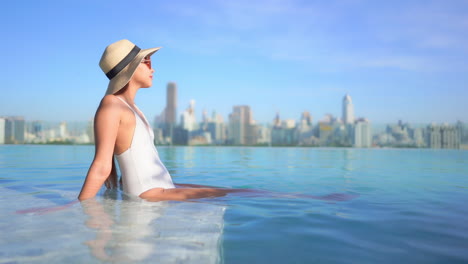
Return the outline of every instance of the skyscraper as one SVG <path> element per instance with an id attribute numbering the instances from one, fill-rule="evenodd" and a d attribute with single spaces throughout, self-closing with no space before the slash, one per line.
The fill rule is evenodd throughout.
<path id="1" fill-rule="evenodd" d="M 360 119 L 356 121 L 354 129 L 354 147 L 363 148 L 368 148 L 372 146 L 372 135 L 370 122 L 367 119 L 361 118 Z"/>
<path id="2" fill-rule="evenodd" d="M 445 124 L 440 126 L 438 125 L 432 124 L 427 127 L 428 134 L 426 139 L 428 140 L 427 145 L 431 148 L 443 148 L 456 149 L 460 148 L 460 139 L 456 127 Z"/>
<path id="3" fill-rule="evenodd" d="M 6 122 L 5 118 L 1 118 L 0 116 L 0 144 L 4 144 L 5 142 L 5 120 Z"/>
<path id="4" fill-rule="evenodd" d="M 255 123 L 252 117 L 252 113 L 250 107 L 246 105 L 240 106 L 233 106 L 233 112 L 229 116 L 229 138 L 232 144 L 239 145 L 251 145 L 256 144 L 257 131 Z"/>
<path id="5" fill-rule="evenodd" d="M 197 129 L 197 126 L 195 114 L 195 100 L 191 99 L 190 102 L 189 107 L 185 110 L 181 116 L 181 127 L 186 130 L 190 132 L 191 131 L 193 131 Z"/>
<path id="6" fill-rule="evenodd" d="M 206 129 L 211 135 L 212 141 L 216 144 L 223 144 L 225 143 L 226 135 L 226 131 L 222 116 L 213 111 L 212 116 L 212 118 L 208 121 Z"/>
<path id="7" fill-rule="evenodd" d="M 19 116 L 15 117 L 6 117 L 5 120 L 5 143 L 10 144 L 23 144 L 25 140 L 25 121 L 23 117 Z"/>
<path id="8" fill-rule="evenodd" d="M 343 99 L 342 110 L 342 120 L 344 124 L 353 124 L 354 122 L 354 108 L 351 98 L 347 93 Z"/>
<path id="9" fill-rule="evenodd" d="M 279 113 L 278 111 L 273 121 L 273 128 L 281 128 L 281 120 L 279 114 Z"/>
<path id="10" fill-rule="evenodd" d="M 61 122 L 59 128 L 59 137 L 63 140 L 65 140 L 68 136 L 67 122 Z"/>
<path id="11" fill-rule="evenodd" d="M 169 82 L 167 85 L 166 104 L 165 115 L 165 122 L 172 125 L 175 125 L 176 121 L 176 117 L 177 97 L 177 84 L 174 82 Z"/>
<path id="12" fill-rule="evenodd" d="M 158 118 L 156 118 L 159 122 L 155 125 L 162 130 L 163 137 L 169 139 L 169 142 L 171 142 L 173 138 L 173 133 L 176 123 L 176 119 L 177 97 L 177 84 L 174 82 L 170 82 L 167 84 L 166 95 L 166 107 Z"/>
<path id="13" fill-rule="evenodd" d="M 301 123 L 304 125 L 311 126 L 312 124 L 312 117 L 308 111 L 304 111 L 301 116 Z"/>

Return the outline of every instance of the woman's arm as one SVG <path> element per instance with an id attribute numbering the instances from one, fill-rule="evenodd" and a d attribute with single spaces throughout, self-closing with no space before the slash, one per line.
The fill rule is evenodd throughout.
<path id="1" fill-rule="evenodd" d="M 186 184 L 178 183 L 174 183 L 174 185 L 178 188 L 219 188 L 221 187 L 213 186 L 204 185 L 192 184 Z"/>
<path id="2" fill-rule="evenodd" d="M 194 199 L 225 196 L 230 193 L 235 193 L 236 196 L 251 197 L 260 197 L 283 198 L 290 198 L 294 199 L 299 198 L 304 198 L 320 200 L 334 202 L 351 200 L 359 196 L 358 194 L 337 193 L 333 193 L 326 195 L 317 196 L 315 195 L 282 193 L 278 192 L 273 192 L 265 190 L 245 189 L 215 188 L 178 188 L 170 189 L 156 188 L 143 193 L 140 197 L 149 201 L 153 201 L 176 200 L 181 201 L 189 199 Z"/>
<path id="3" fill-rule="evenodd" d="M 189 199 L 194 199 L 224 196 L 229 193 L 233 192 L 237 192 L 240 190 L 232 189 L 204 188 L 179 188 L 167 189 L 159 188 L 155 188 L 141 194 L 140 198 L 150 201 L 161 201 L 170 200 L 181 201 Z"/>
<path id="4" fill-rule="evenodd" d="M 111 95 L 108 96 L 104 97 L 96 113 L 94 122 L 95 144 L 96 147 L 94 159 L 90 167 L 84 183 L 78 198 L 80 200 L 88 199 L 95 196 L 112 171 L 112 162 L 115 143 L 120 123 L 121 109 L 118 99 Z"/>

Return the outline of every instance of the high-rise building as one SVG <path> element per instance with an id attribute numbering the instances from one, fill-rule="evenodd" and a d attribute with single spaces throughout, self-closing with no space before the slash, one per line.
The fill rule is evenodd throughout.
<path id="1" fill-rule="evenodd" d="M 6 122 L 5 118 L 0 117 L 0 144 L 5 144 L 5 124 Z"/>
<path id="2" fill-rule="evenodd" d="M 234 106 L 233 111 L 229 116 L 229 139 L 232 144 L 239 145 L 253 145 L 257 143 L 257 127 L 253 119 L 251 110 L 249 106 L 245 105 L 239 106 Z"/>
<path id="3" fill-rule="evenodd" d="M 424 138 L 423 129 L 421 128 L 415 128 L 413 131 L 413 136 L 414 146 L 419 147 L 423 147 L 424 145 Z"/>
<path id="4" fill-rule="evenodd" d="M 65 122 L 61 122 L 59 128 L 59 136 L 62 140 L 67 139 L 68 135 L 67 123 Z"/>
<path id="5" fill-rule="evenodd" d="M 195 112 L 195 100 L 192 99 L 190 102 L 189 107 L 185 110 L 181 116 L 181 127 L 186 130 L 189 131 L 193 131 L 197 129 L 197 126 Z"/>
<path id="6" fill-rule="evenodd" d="M 281 121 L 278 111 L 273 121 L 273 128 L 281 128 Z"/>
<path id="7" fill-rule="evenodd" d="M 15 143 L 18 144 L 23 144 L 25 141 L 25 121 L 23 117 L 14 117 L 14 131 Z"/>
<path id="8" fill-rule="evenodd" d="M 19 116 L 15 117 L 8 117 L 4 118 L 5 120 L 5 133 L 4 131 L 5 138 L 4 142 L 7 144 L 23 144 L 25 140 L 25 121 L 23 117 Z"/>
<path id="9" fill-rule="evenodd" d="M 347 93 L 343 99 L 342 110 L 342 120 L 344 124 L 353 124 L 354 122 L 354 107 L 351 98 Z"/>
<path id="10" fill-rule="evenodd" d="M 181 114 L 180 119 L 180 126 L 173 129 L 173 134 L 171 138 L 171 143 L 179 145 L 185 145 L 190 143 L 191 137 L 196 135 L 196 130 L 199 128 L 196 122 L 195 111 L 195 101 L 191 100 L 189 105 L 185 111 Z"/>
<path id="11" fill-rule="evenodd" d="M 32 134 L 38 138 L 42 137 L 43 127 L 43 123 L 40 121 L 33 121 L 32 124 Z"/>
<path id="12" fill-rule="evenodd" d="M 25 140 L 29 143 L 36 143 L 45 142 L 44 123 L 43 121 L 36 120 L 31 122 L 26 122 L 26 138 Z"/>
<path id="13" fill-rule="evenodd" d="M 308 111 L 304 111 L 301 116 L 300 121 L 298 125 L 297 130 L 298 144 L 301 145 L 311 145 L 313 135 L 312 118 L 312 117 Z"/>
<path id="14" fill-rule="evenodd" d="M 441 131 L 440 127 L 434 124 L 433 124 L 427 127 L 427 143 L 428 147 L 433 148 L 441 148 Z"/>
<path id="15" fill-rule="evenodd" d="M 304 111 L 301 116 L 301 125 L 306 125 L 310 127 L 312 124 L 312 117 L 308 111 Z"/>
<path id="16" fill-rule="evenodd" d="M 88 121 L 86 129 L 86 133 L 88 136 L 90 143 L 94 143 L 95 142 L 94 129 L 94 119 L 92 119 Z"/>
<path id="17" fill-rule="evenodd" d="M 460 138 L 457 131 L 456 127 L 445 124 L 441 126 L 435 124 L 431 124 L 431 125 L 427 127 L 427 146 L 431 148 L 443 148 L 456 149 L 460 148 Z"/>
<path id="18" fill-rule="evenodd" d="M 171 142 L 173 137 L 173 132 L 176 125 L 176 121 L 177 95 L 177 84 L 174 82 L 170 82 L 167 84 L 166 95 L 166 106 L 158 119 L 162 122 L 157 124 L 162 130 L 164 138 L 168 138 Z"/>
<path id="19" fill-rule="evenodd" d="M 271 143 L 271 129 L 268 127 L 261 125 L 262 126 L 258 126 L 257 135 L 257 144 L 265 144 L 270 145 Z"/>
<path id="20" fill-rule="evenodd" d="M 225 143 L 226 137 L 226 131 L 222 116 L 213 111 L 212 117 L 208 122 L 206 126 L 206 130 L 211 134 L 212 142 L 216 144 L 221 144 Z"/>
<path id="21" fill-rule="evenodd" d="M 280 146 L 293 146 L 298 144 L 298 128 L 296 125 L 296 120 L 290 119 L 280 120 L 278 113 L 275 119 L 275 123 L 270 132 L 270 138 L 271 145 Z"/>
<path id="22" fill-rule="evenodd" d="M 455 125 L 457 130 L 460 141 L 460 144 L 463 145 L 468 144 L 468 124 L 464 123 L 460 121 L 457 121 L 456 125 Z"/>
<path id="23" fill-rule="evenodd" d="M 372 146 L 372 136 L 371 125 L 370 123 L 367 119 L 361 118 L 357 120 L 356 120 L 354 128 L 354 147 L 363 148 L 368 148 Z"/>
<path id="24" fill-rule="evenodd" d="M 176 121 L 176 117 L 177 99 L 177 84 L 174 82 L 169 82 L 167 85 L 166 104 L 165 115 L 166 115 L 165 119 L 166 123 L 170 124 L 175 125 Z"/>
<path id="25" fill-rule="evenodd" d="M 332 142 L 333 138 L 333 124 L 324 120 L 325 121 L 320 121 L 318 127 L 319 135 L 318 133 L 319 144 L 320 146 L 324 146 L 328 145 Z"/>

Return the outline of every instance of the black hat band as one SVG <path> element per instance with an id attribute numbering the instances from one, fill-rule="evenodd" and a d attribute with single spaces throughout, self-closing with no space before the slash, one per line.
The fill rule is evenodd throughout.
<path id="1" fill-rule="evenodd" d="M 128 65 L 137 55 L 141 49 L 137 46 L 135 45 L 133 49 L 129 52 L 125 58 L 121 60 L 118 64 L 107 73 L 106 72 L 106 76 L 111 80 L 114 77 Z"/>

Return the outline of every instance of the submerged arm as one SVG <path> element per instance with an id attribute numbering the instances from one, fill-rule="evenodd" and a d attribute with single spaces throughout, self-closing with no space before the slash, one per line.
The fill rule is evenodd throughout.
<path id="1" fill-rule="evenodd" d="M 260 197 L 281 198 L 298 199 L 296 198 L 305 199 L 312 199 L 333 202 L 346 201 L 351 200 L 359 196 L 358 194 L 338 193 L 333 193 L 326 195 L 318 195 L 298 194 L 274 192 L 265 190 L 247 189 L 241 189 L 219 188 L 184 188 L 164 189 L 160 188 L 152 189 L 140 195 L 140 197 L 146 200 L 151 201 L 177 200 L 180 201 L 190 199 L 194 199 L 216 197 L 224 196 L 230 193 L 234 193 L 236 196 L 249 197 Z M 198 186 L 200 185 L 182 184 L 176 184 L 179 186 Z"/>
<path id="2" fill-rule="evenodd" d="M 172 200 L 181 201 L 189 199 L 195 199 L 204 198 L 225 196 L 229 193 L 247 191 L 249 191 L 244 189 L 234 189 L 212 188 L 176 188 L 170 189 L 156 188 L 145 192 L 140 195 L 140 197 L 149 201 L 157 201 Z"/>

